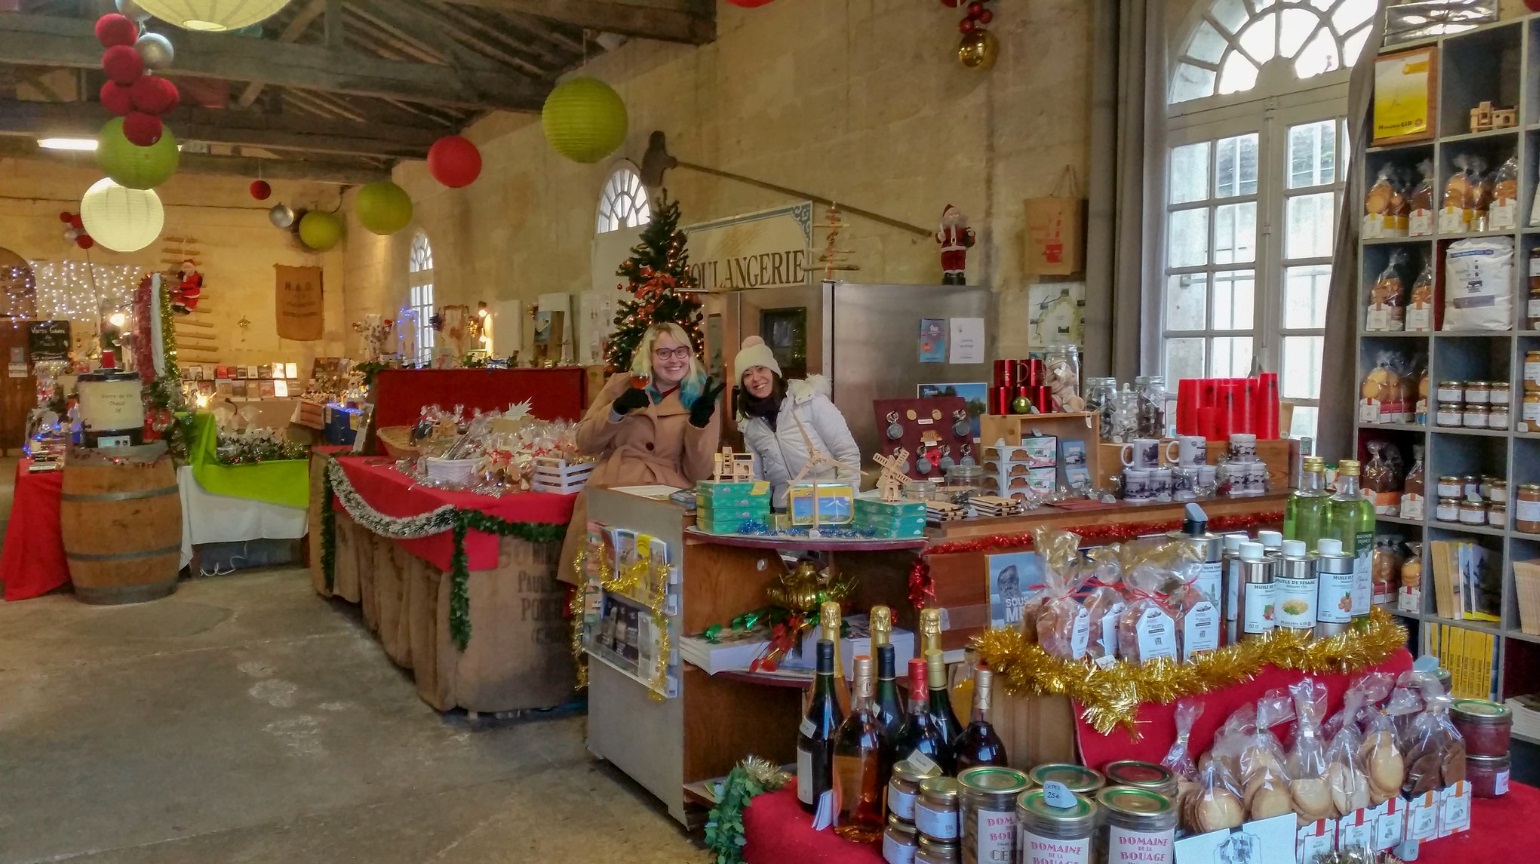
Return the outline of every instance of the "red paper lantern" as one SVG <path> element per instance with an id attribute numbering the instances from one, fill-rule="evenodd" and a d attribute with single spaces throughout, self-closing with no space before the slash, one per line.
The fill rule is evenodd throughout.
<path id="1" fill-rule="evenodd" d="M 59 221 L 63 223 L 70 223 L 73 214 L 67 211 L 62 211 L 59 215 Z"/>
<path id="2" fill-rule="evenodd" d="M 129 89 L 134 110 L 152 115 L 160 116 L 175 108 L 179 101 L 179 94 L 174 84 L 166 78 L 146 74 L 133 83 Z"/>
<path id="3" fill-rule="evenodd" d="M 270 184 L 262 180 L 256 180 L 251 183 L 249 189 L 251 196 L 258 201 L 267 200 L 270 196 L 272 191 Z"/>
<path id="4" fill-rule="evenodd" d="M 482 168 L 482 158 L 478 148 L 473 143 L 461 136 L 453 135 L 441 138 L 432 145 L 427 156 L 427 163 L 430 173 L 442 184 L 450 188 L 462 188 L 476 180 Z"/>
<path id="5" fill-rule="evenodd" d="M 766 5 L 772 0 L 726 0 L 732 5 L 744 8 L 755 8 Z"/>
<path id="6" fill-rule="evenodd" d="M 104 53 L 102 59 L 102 67 L 110 80 L 124 86 L 129 86 L 141 77 L 144 70 L 142 58 L 132 45 L 118 45 L 108 48 Z"/>
<path id="7" fill-rule="evenodd" d="M 75 243 L 80 249 L 85 250 L 92 248 L 95 244 L 94 238 L 87 234 L 81 234 L 76 238 Z"/>
<path id="8" fill-rule="evenodd" d="M 139 32 L 138 26 L 130 19 L 120 14 L 110 13 L 99 18 L 95 25 L 95 36 L 104 49 L 116 46 L 132 46 L 138 38 Z"/>
<path id="9" fill-rule="evenodd" d="M 116 116 L 125 116 L 134 109 L 131 94 L 132 88 L 123 86 L 112 81 L 106 81 L 100 91 L 100 100 L 103 107 L 112 114 Z"/>
<path id="10" fill-rule="evenodd" d="M 68 221 L 71 227 L 77 230 L 84 230 L 83 219 L 80 214 L 70 214 L 70 217 Z"/>
<path id="11" fill-rule="evenodd" d="M 132 112 L 124 119 L 123 126 L 124 137 L 133 144 L 140 147 L 149 147 L 159 141 L 164 130 L 163 122 L 157 117 L 150 114 L 138 112 Z"/>

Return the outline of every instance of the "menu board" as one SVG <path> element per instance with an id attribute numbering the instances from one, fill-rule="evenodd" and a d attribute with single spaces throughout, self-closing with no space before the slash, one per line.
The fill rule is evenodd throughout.
<path id="1" fill-rule="evenodd" d="M 28 350 L 30 359 L 33 364 L 68 360 L 70 349 L 70 321 L 34 321 L 29 323 Z"/>

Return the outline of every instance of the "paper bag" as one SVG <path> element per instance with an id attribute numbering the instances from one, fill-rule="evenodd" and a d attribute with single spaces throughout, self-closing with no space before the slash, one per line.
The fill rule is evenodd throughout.
<path id="1" fill-rule="evenodd" d="M 1084 268 L 1085 201 L 1079 197 L 1078 184 L 1073 169 L 1066 167 L 1052 196 L 1025 199 L 1026 225 L 1023 273 L 1033 276 L 1049 275 L 1064 276 L 1080 273 Z"/>
<path id="2" fill-rule="evenodd" d="M 279 338 L 300 341 L 313 341 L 323 338 L 322 270 L 318 267 L 296 267 L 277 265 L 275 269 L 277 334 Z"/>

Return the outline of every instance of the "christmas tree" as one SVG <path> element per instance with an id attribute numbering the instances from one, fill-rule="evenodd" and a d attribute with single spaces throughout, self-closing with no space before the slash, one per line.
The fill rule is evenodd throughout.
<path id="1" fill-rule="evenodd" d="M 647 327 L 656 323 L 672 322 L 682 327 L 689 335 L 696 352 L 703 349 L 701 325 L 703 319 L 702 304 L 694 293 L 696 285 L 690 273 L 685 234 L 678 229 L 680 207 L 664 195 L 632 254 L 619 267 L 616 274 L 626 278 L 629 284 L 618 286 L 630 293 L 633 299 L 622 302 L 614 320 L 615 328 L 606 347 L 607 372 L 613 373 L 630 368 L 634 352 Z"/>

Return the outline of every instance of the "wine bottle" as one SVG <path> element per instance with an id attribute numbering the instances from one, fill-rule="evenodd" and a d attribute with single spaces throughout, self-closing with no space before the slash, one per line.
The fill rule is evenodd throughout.
<path id="1" fill-rule="evenodd" d="M 955 754 L 955 745 L 963 732 L 963 728 L 951 704 L 946 668 L 941 651 L 927 651 L 926 656 L 929 696 L 929 711 L 941 734 Z M 952 768 L 947 768 L 947 774 L 955 773 Z"/>
<path id="2" fill-rule="evenodd" d="M 895 649 L 891 642 L 891 610 L 884 606 L 874 606 L 870 611 L 871 641 L 877 657 L 877 677 L 874 695 L 874 707 L 882 726 L 885 738 L 891 747 L 904 720 L 903 706 L 900 700 L 895 678 L 896 672 L 896 658 Z"/>
<path id="3" fill-rule="evenodd" d="M 869 843 L 882 835 L 886 820 L 883 795 L 891 773 L 891 751 L 883 735 L 880 720 L 875 710 L 872 657 L 864 655 L 855 658 L 855 681 L 852 712 L 839 727 L 834 750 L 834 772 L 839 808 L 835 832 L 849 840 Z"/>
<path id="4" fill-rule="evenodd" d="M 830 641 L 835 646 L 834 661 L 834 678 L 835 694 L 842 716 L 847 716 L 851 710 L 851 699 L 844 675 L 841 658 L 843 618 L 840 603 L 833 601 L 827 601 L 820 605 L 820 639 Z"/>
<path id="5" fill-rule="evenodd" d="M 977 766 L 1008 766 L 1003 742 L 988 720 L 991 697 L 992 671 L 981 663 L 975 670 L 972 713 L 969 725 L 963 732 L 954 748 L 958 772 Z"/>
<path id="6" fill-rule="evenodd" d="M 945 773 L 954 762 L 951 746 L 930 716 L 927 670 L 927 662 L 919 657 L 909 660 L 908 677 L 910 691 L 908 713 L 893 742 L 893 759 L 895 763 L 909 758 L 917 752 L 932 761 Z"/>
<path id="7" fill-rule="evenodd" d="M 810 707 L 800 726 L 797 751 L 797 796 L 804 810 L 814 814 L 824 805 L 832 816 L 833 797 L 833 752 L 836 735 L 844 716 L 835 697 L 834 663 L 835 645 L 827 639 L 817 642 L 816 675 Z"/>

